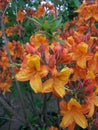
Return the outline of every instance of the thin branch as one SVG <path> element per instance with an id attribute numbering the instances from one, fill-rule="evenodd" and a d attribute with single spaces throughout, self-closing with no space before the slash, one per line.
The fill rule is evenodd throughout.
<path id="1" fill-rule="evenodd" d="M 18 92 L 19 92 L 20 102 L 21 100 L 21 106 L 24 114 L 25 122 L 27 125 L 28 126 L 29 126 L 31 130 L 35 130 L 32 128 L 32 126 L 29 121 L 28 119 L 26 110 L 24 102 L 23 96 L 21 92 L 19 83 L 15 77 L 16 73 L 13 66 L 12 68 L 11 66 L 13 77 L 14 75 L 14 78 Z M 10 64 L 13 64 L 12 57 L 11 59 L 10 51 L 8 45 L 8 40 L 5 33 L 5 27 L 3 21 L 2 14 L 0 14 L 0 16 L 1 28 L 2 32 L 4 41 L 6 48 L 7 53 Z"/>
<path id="2" fill-rule="evenodd" d="M 44 125 L 47 126 L 48 125 L 47 118 L 47 94 L 44 94 L 43 103 L 42 114 L 41 112 L 42 116 L 41 115 Z"/>
<path id="3" fill-rule="evenodd" d="M 23 120 L 13 108 L 8 104 L 2 96 L 1 94 L 0 97 L 0 104 L 2 104 L 5 109 L 6 109 L 14 115 L 17 119 L 18 120 L 22 122 L 25 122 Z"/>

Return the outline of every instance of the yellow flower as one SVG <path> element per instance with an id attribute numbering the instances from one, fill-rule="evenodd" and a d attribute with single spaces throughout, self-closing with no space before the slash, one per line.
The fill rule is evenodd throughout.
<path id="1" fill-rule="evenodd" d="M 53 75 L 50 79 L 46 80 L 47 81 L 43 83 L 43 92 L 45 93 L 49 92 L 53 92 L 55 96 L 59 97 L 63 97 L 65 94 L 65 89 L 64 85 L 68 82 L 69 77 L 71 73 L 71 70 L 70 69 L 66 67 L 67 68 L 63 68 L 60 72 L 57 72 L 54 76 Z"/>
<path id="2" fill-rule="evenodd" d="M 84 68 L 82 69 L 86 68 L 86 62 L 87 58 L 88 46 L 86 43 L 83 42 L 79 43 L 76 47 L 75 52 L 74 50 L 73 56 L 74 60 L 76 60 L 77 65 L 82 68 Z"/>
<path id="3" fill-rule="evenodd" d="M 25 58 L 22 64 L 22 66 L 20 70 L 16 75 L 16 79 L 20 81 L 26 81 L 30 80 L 30 84 L 32 89 L 37 93 L 37 92 L 41 92 L 42 90 L 42 82 L 41 78 L 47 75 L 48 71 L 46 67 L 45 66 L 41 66 L 40 63 L 40 58 L 39 56 L 35 54 L 36 55 L 32 55 L 28 54 Z"/>
<path id="4" fill-rule="evenodd" d="M 92 117 L 94 113 L 95 107 L 96 105 L 98 108 L 98 100 L 97 91 L 96 91 L 92 93 L 91 92 L 90 96 L 87 97 L 86 102 L 88 104 L 89 114 L 88 112 L 88 117 Z"/>
<path id="5" fill-rule="evenodd" d="M 61 113 L 63 116 L 63 118 L 60 124 L 61 128 L 64 128 L 69 127 L 74 129 L 72 130 L 74 130 L 75 124 L 75 123 L 84 129 L 88 126 L 87 120 L 86 119 L 84 115 L 83 116 L 84 109 L 80 103 L 75 100 L 77 99 L 71 98 L 71 99 L 67 104 L 65 101 L 61 101 L 60 104 L 60 109 Z"/>

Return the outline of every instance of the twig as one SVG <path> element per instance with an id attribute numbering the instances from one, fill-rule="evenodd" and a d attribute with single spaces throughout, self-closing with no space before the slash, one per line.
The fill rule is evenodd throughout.
<path id="1" fill-rule="evenodd" d="M 56 113 L 60 113 L 59 102 L 60 104 L 60 99 L 58 97 L 57 100 L 58 112 Z M 58 123 L 59 124 L 60 124 L 60 116 L 58 114 L 58 121 L 57 119 Z M 60 130 L 61 130 L 60 126 L 58 125 L 59 129 Z"/>
<path id="2" fill-rule="evenodd" d="M 42 114 L 41 117 L 42 120 L 45 126 L 47 126 L 47 116 L 46 118 L 47 110 L 47 94 L 44 94 L 43 103 L 42 113 L 40 114 Z"/>
<path id="3" fill-rule="evenodd" d="M 29 121 L 27 115 L 27 114 L 24 102 L 23 96 L 21 92 L 19 83 L 16 79 L 15 76 L 16 74 L 13 66 L 11 67 L 12 71 L 12 75 L 13 74 L 16 85 L 17 89 L 18 90 L 21 103 L 21 105 L 24 115 L 26 125 L 29 126 L 30 129 L 33 130 L 34 130 L 32 127 L 32 126 Z M 4 41 L 6 48 L 7 53 L 10 64 L 13 64 L 12 57 L 11 59 L 10 51 L 8 45 L 8 40 L 5 33 L 5 27 L 3 21 L 2 14 L 0 14 L 0 16 L 1 28 L 2 32 Z"/>
<path id="4" fill-rule="evenodd" d="M 19 115 L 17 113 L 5 100 L 2 96 L 1 94 L 0 96 L 0 102 L 3 106 L 3 107 L 13 114 L 17 119 L 18 120 L 22 122 L 24 122 L 23 119 L 21 119 Z"/>

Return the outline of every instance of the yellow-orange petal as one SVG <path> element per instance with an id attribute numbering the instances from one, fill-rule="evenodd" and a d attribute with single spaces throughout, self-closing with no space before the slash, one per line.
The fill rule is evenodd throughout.
<path id="1" fill-rule="evenodd" d="M 16 79 L 20 81 L 26 81 L 30 80 L 30 79 L 32 75 L 32 73 L 31 72 L 27 72 L 29 71 L 25 69 L 26 70 L 20 70 L 16 75 Z"/>
<path id="2" fill-rule="evenodd" d="M 87 121 L 85 117 L 82 113 L 77 111 L 73 111 L 73 116 L 75 117 L 73 117 L 76 123 L 77 124 L 84 129 L 88 126 L 88 125 Z"/>
<path id="3" fill-rule="evenodd" d="M 42 92 L 42 82 L 40 76 L 37 74 L 36 74 L 31 78 L 30 83 L 31 87 L 34 91 L 35 93 Z"/>
<path id="4" fill-rule="evenodd" d="M 65 68 L 63 68 L 59 73 L 58 72 L 56 77 L 60 80 L 65 82 L 63 83 L 67 83 L 69 77 L 71 73 L 71 70 L 67 67 Z"/>
<path id="5" fill-rule="evenodd" d="M 98 98 L 97 94 L 94 98 L 94 102 L 95 106 L 98 106 Z"/>
<path id="6" fill-rule="evenodd" d="M 40 77 L 43 77 L 47 75 L 49 71 L 47 66 L 43 66 L 45 65 L 41 66 L 39 73 Z"/>
<path id="7" fill-rule="evenodd" d="M 88 107 L 89 107 L 89 112 L 87 116 L 90 117 L 92 117 L 94 113 L 94 106 L 93 102 L 91 103 L 90 103 Z"/>
<path id="8" fill-rule="evenodd" d="M 61 83 L 63 82 L 57 79 L 54 81 L 53 88 L 53 93 L 57 96 L 62 98 L 62 96 L 63 98 L 66 93 L 65 92 L 64 84 Z"/>
<path id="9" fill-rule="evenodd" d="M 67 109 L 67 103 L 63 100 L 62 100 L 59 105 L 60 110 L 60 114 L 63 115 L 66 113 Z"/>
<path id="10" fill-rule="evenodd" d="M 74 121 L 69 127 L 68 125 L 68 130 L 74 130 L 76 123 Z"/>
<path id="11" fill-rule="evenodd" d="M 65 128 L 72 124 L 73 122 L 74 121 L 70 111 L 67 111 L 62 119 L 61 124 L 60 122 L 60 127 L 64 129 Z"/>
<path id="12" fill-rule="evenodd" d="M 83 57 L 79 57 L 77 60 L 77 65 L 82 68 L 85 69 L 86 67 L 86 57 L 85 56 Z"/>
<path id="13" fill-rule="evenodd" d="M 88 70 L 86 77 L 87 78 L 89 78 L 94 79 L 95 77 L 95 75 L 93 71 L 92 70 Z"/>
<path id="14" fill-rule="evenodd" d="M 84 42 L 80 42 L 82 43 L 79 43 L 77 47 L 77 51 L 78 51 L 83 54 L 86 54 L 88 50 L 88 45 Z"/>
<path id="15" fill-rule="evenodd" d="M 33 68 L 37 70 L 38 71 L 40 71 L 40 59 L 39 55 L 32 55 L 28 54 L 27 57 L 27 65 L 32 69 Z"/>
<path id="16" fill-rule="evenodd" d="M 52 92 L 53 83 L 53 79 L 49 79 L 47 80 L 43 83 L 42 92 L 46 93 L 51 92 Z"/>
<path id="17" fill-rule="evenodd" d="M 74 108 L 75 108 L 78 109 L 76 108 L 81 109 L 81 104 L 80 103 L 75 100 L 77 99 L 72 98 L 71 99 L 68 103 L 68 107 L 67 105 L 68 110 L 70 110 Z"/>

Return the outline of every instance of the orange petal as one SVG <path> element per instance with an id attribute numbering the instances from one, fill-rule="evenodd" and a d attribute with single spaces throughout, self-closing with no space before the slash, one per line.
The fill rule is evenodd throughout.
<path id="1" fill-rule="evenodd" d="M 67 103 L 63 100 L 62 100 L 59 105 L 61 115 L 64 115 L 67 110 Z"/>
<path id="2" fill-rule="evenodd" d="M 98 105 L 98 96 L 95 96 L 94 99 L 94 103 L 97 107 Z"/>
<path id="3" fill-rule="evenodd" d="M 86 56 L 78 58 L 77 63 L 78 66 L 84 69 L 86 68 Z"/>
<path id="4" fill-rule="evenodd" d="M 68 103 L 68 107 L 67 105 L 68 109 L 69 110 L 73 109 L 73 107 L 77 109 L 77 108 L 80 109 L 81 109 L 81 107 L 80 103 L 75 100 L 77 99 L 71 98 L 71 99 Z"/>
<path id="5" fill-rule="evenodd" d="M 50 79 L 46 80 L 43 84 L 43 88 L 42 92 L 46 93 L 51 92 L 52 92 L 53 79 Z"/>
<path id="6" fill-rule="evenodd" d="M 76 123 L 74 121 L 68 128 L 68 130 L 74 130 Z"/>
<path id="7" fill-rule="evenodd" d="M 73 111 L 73 117 L 76 123 L 77 124 L 84 129 L 88 126 L 88 125 L 87 121 L 85 117 L 82 113 L 77 111 Z"/>
<path id="8" fill-rule="evenodd" d="M 54 94 L 57 94 L 55 95 L 62 98 L 65 94 L 65 90 L 64 86 L 60 80 L 55 80 L 54 85 L 53 83 L 53 88 Z"/>
<path id="9" fill-rule="evenodd" d="M 34 68 L 38 71 L 40 71 L 40 59 L 39 55 L 32 55 L 28 54 L 27 57 L 27 64 L 31 69 Z"/>
<path id="10" fill-rule="evenodd" d="M 32 75 L 32 73 L 30 72 L 27 71 L 29 70 L 20 70 L 16 75 L 16 79 L 20 81 L 26 81 L 30 80 L 30 79 Z"/>
<path id="11" fill-rule="evenodd" d="M 40 77 L 43 77 L 47 75 L 49 70 L 48 71 L 48 67 L 43 65 L 44 66 L 41 66 L 39 73 Z"/>
<path id="12" fill-rule="evenodd" d="M 41 92 L 42 90 L 42 82 L 40 77 L 37 73 L 36 75 L 34 75 L 30 81 L 31 88 L 33 89 L 35 93 Z"/>
<path id="13" fill-rule="evenodd" d="M 78 51 L 83 54 L 86 54 L 88 50 L 88 44 L 84 43 L 86 42 L 82 42 L 80 43 L 79 43 L 77 47 L 77 51 Z"/>
<path id="14" fill-rule="evenodd" d="M 66 67 L 67 68 L 63 68 L 59 73 L 58 72 L 56 77 L 60 80 L 65 82 L 63 83 L 67 83 L 69 77 L 71 73 L 71 70 L 70 69 Z"/>
<path id="15" fill-rule="evenodd" d="M 72 124 L 74 120 L 73 119 L 70 111 L 67 111 L 62 119 L 61 124 L 60 122 L 60 127 L 64 129 L 65 128 Z"/>

